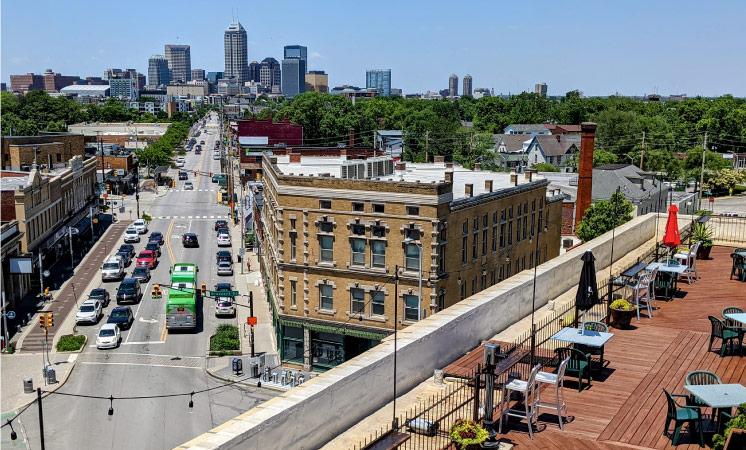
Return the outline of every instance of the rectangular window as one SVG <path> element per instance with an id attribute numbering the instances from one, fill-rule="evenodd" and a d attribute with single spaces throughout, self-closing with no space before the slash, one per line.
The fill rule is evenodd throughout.
<path id="1" fill-rule="evenodd" d="M 406 207 L 407 215 L 418 216 L 419 214 L 419 207 L 417 206 L 408 206 Z"/>
<path id="2" fill-rule="evenodd" d="M 361 224 L 354 224 L 352 225 L 351 226 L 351 231 L 353 235 L 360 236 L 364 236 L 365 234 L 365 226 Z"/>
<path id="3" fill-rule="evenodd" d="M 363 315 L 365 310 L 365 297 L 364 290 L 360 288 L 352 288 L 350 292 L 351 292 L 351 306 L 350 312 L 353 314 L 359 314 Z"/>
<path id="4" fill-rule="evenodd" d="M 366 240 L 359 238 L 351 238 L 351 261 L 352 265 L 363 266 L 365 265 L 366 249 Z"/>
<path id="5" fill-rule="evenodd" d="M 483 271 L 482 276 L 481 274 L 480 290 L 484 290 L 487 286 L 487 277 L 486 272 Z"/>
<path id="6" fill-rule="evenodd" d="M 291 230 L 295 230 L 296 228 L 296 219 L 290 219 L 290 228 Z"/>
<path id="7" fill-rule="evenodd" d="M 374 214 L 375 213 L 380 213 L 380 214 L 384 213 L 384 204 L 379 204 L 375 203 L 373 204 L 372 205 Z"/>
<path id="8" fill-rule="evenodd" d="M 331 202 L 331 200 L 321 200 L 320 199 L 319 204 L 320 209 L 331 209 L 332 205 Z"/>
<path id="9" fill-rule="evenodd" d="M 295 260 L 296 258 L 296 233 L 291 231 L 290 236 L 290 243 L 291 249 L 290 247 L 291 252 L 290 256 L 291 260 Z"/>
<path id="10" fill-rule="evenodd" d="M 528 226 L 528 215 L 524 215 L 523 218 L 522 234 L 522 238 L 525 239 L 527 238 Z"/>
<path id="11" fill-rule="evenodd" d="M 374 315 L 383 316 L 385 313 L 385 300 L 384 302 L 385 297 L 383 291 L 371 291 L 371 314 Z"/>
<path id="12" fill-rule="evenodd" d="M 445 268 L 445 260 L 446 244 L 444 243 L 439 245 L 438 250 L 438 269 L 439 273 L 445 273 L 446 269 Z"/>
<path id="13" fill-rule="evenodd" d="M 385 268 L 386 243 L 385 241 L 377 240 L 371 240 L 371 263 L 372 267 Z"/>
<path id="14" fill-rule="evenodd" d="M 507 234 L 508 240 L 507 244 L 512 246 L 513 238 L 513 207 L 511 206 L 508 210 L 508 229 Z"/>
<path id="15" fill-rule="evenodd" d="M 462 300 L 466 298 L 466 282 L 464 281 L 462 281 L 460 285 L 460 299 Z"/>
<path id="16" fill-rule="evenodd" d="M 291 279 L 290 284 L 291 287 L 290 292 L 290 305 L 294 307 L 295 306 L 297 305 L 297 281 Z"/>
<path id="17" fill-rule="evenodd" d="M 483 218 L 482 241 L 482 256 L 486 255 L 488 246 L 488 216 L 484 214 Z"/>
<path id="18" fill-rule="evenodd" d="M 405 320 L 410 321 L 415 321 L 419 320 L 419 300 L 418 296 L 414 295 L 404 295 Z"/>
<path id="19" fill-rule="evenodd" d="M 320 254 L 320 262 L 333 262 L 333 236 L 325 236 L 321 235 L 323 236 L 319 236 Z"/>
<path id="20" fill-rule="evenodd" d="M 333 289 L 332 285 L 327 284 L 319 285 L 320 300 L 319 305 L 320 309 L 327 310 L 333 310 Z"/>
<path id="21" fill-rule="evenodd" d="M 416 271 L 420 271 L 420 249 L 419 245 L 413 243 L 409 243 L 405 245 L 405 266 L 406 270 Z"/>
<path id="22" fill-rule="evenodd" d="M 473 223 L 473 231 L 472 254 L 472 259 L 476 259 L 477 258 L 478 246 L 479 224 L 479 220 L 474 218 Z"/>
<path id="23" fill-rule="evenodd" d="M 384 226 L 380 226 L 374 225 L 375 226 L 371 226 L 371 232 L 373 237 L 381 238 L 385 238 L 386 232 L 385 228 Z"/>
<path id="24" fill-rule="evenodd" d="M 353 211 L 358 212 L 364 212 L 365 208 L 364 209 L 365 204 L 360 202 L 354 202 L 353 201 L 352 206 Z"/>
<path id="25" fill-rule="evenodd" d="M 493 252 L 497 251 L 498 241 L 498 213 L 494 211 L 493 215 L 492 236 L 492 246 L 491 248 Z"/>
<path id="26" fill-rule="evenodd" d="M 506 216 L 506 211 L 504 208 L 501 212 L 500 226 L 499 245 L 500 248 L 504 248 L 506 243 L 505 241 L 507 221 Z"/>
<path id="27" fill-rule="evenodd" d="M 467 263 L 468 253 L 468 221 L 463 223 L 462 228 L 462 263 L 465 264 Z"/>
<path id="28" fill-rule="evenodd" d="M 472 281 L 472 295 L 476 294 L 477 290 L 477 279 L 475 276 Z"/>

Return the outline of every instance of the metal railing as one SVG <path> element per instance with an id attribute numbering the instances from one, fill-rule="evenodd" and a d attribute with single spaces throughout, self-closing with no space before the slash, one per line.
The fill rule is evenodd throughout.
<path id="1" fill-rule="evenodd" d="M 713 236 L 713 240 L 716 245 L 727 245 L 737 247 L 741 247 L 746 246 L 746 217 L 737 217 L 714 215 L 709 218 L 707 223 L 712 231 Z"/>

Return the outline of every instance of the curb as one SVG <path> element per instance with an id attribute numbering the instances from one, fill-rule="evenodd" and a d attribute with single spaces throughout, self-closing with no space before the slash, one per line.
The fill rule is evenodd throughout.
<path id="1" fill-rule="evenodd" d="M 238 385 L 246 387 L 252 387 L 256 389 L 264 389 L 282 393 L 287 392 L 289 390 L 284 390 L 271 386 L 265 386 L 263 385 L 260 387 L 255 384 L 248 383 L 244 381 L 237 382 L 228 378 L 218 375 L 209 369 L 205 369 L 206 373 L 210 376 L 218 380 L 235 385 Z"/>
<path id="2" fill-rule="evenodd" d="M 74 370 L 76 366 L 77 362 L 77 354 L 72 353 L 74 356 L 73 361 L 68 363 L 72 364 L 69 371 L 67 373 L 63 378 L 58 380 L 58 382 L 51 390 L 47 384 L 46 392 L 52 393 L 64 386 L 67 381 Z M 8 411 L 3 411 L 2 414 L 12 413 L 15 415 L 17 411 L 36 401 L 37 400 L 33 400 L 18 407 Z"/>

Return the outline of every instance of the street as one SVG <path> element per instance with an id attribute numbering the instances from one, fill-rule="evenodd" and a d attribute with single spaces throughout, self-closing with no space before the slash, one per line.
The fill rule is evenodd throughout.
<path id="1" fill-rule="evenodd" d="M 111 302 L 104 310 L 104 316 L 97 325 L 77 325 L 77 332 L 88 336 L 87 346 L 79 356 L 76 366 L 65 385 L 43 401 L 46 449 L 96 448 L 101 449 L 162 449 L 171 448 L 223 422 L 273 396 L 271 391 L 233 386 L 220 387 L 222 383 L 209 376 L 205 370 L 210 337 L 219 324 L 236 324 L 236 318 L 215 318 L 213 299 L 197 300 L 198 326 L 194 332 L 167 332 L 165 321 L 166 287 L 162 298 L 151 298 L 153 283 L 168 286 L 170 282 L 169 268 L 177 261 L 198 264 L 198 283 L 213 289 L 217 282 L 231 282 L 235 287 L 234 276 L 217 276 L 215 251 L 228 249 L 233 253 L 234 273 L 240 273 L 240 265 L 236 262 L 238 242 L 234 239 L 232 248 L 217 248 L 214 223 L 217 218 L 230 221 L 228 206 L 217 203 L 218 187 L 207 174 L 220 173 L 220 161 L 213 158 L 214 142 L 220 138 L 217 114 L 213 114 L 196 141 L 205 140 L 201 156 L 187 151 L 184 169 L 189 173 L 188 180 L 178 180 L 178 169 L 171 169 L 169 174 L 177 183 L 164 194 L 165 187 L 159 187 L 159 195 L 140 203 L 140 211 L 153 217 L 148 231 L 135 246 L 136 254 L 145 247 L 150 231 L 163 232 L 164 239 L 157 267 L 151 271 L 151 281 L 142 283 L 143 299 L 131 306 L 134 316 L 132 328 L 122 331 L 122 344 L 114 350 L 98 350 L 95 345 L 97 333 L 116 304 L 116 292 L 119 282 L 102 282 L 100 272 L 94 273 L 82 299 L 94 288 L 104 287 L 111 295 Z M 193 395 L 194 408 L 188 408 L 190 396 L 138 399 L 113 401 L 114 415 L 108 415 L 109 400 L 65 396 L 59 393 L 104 397 L 155 396 L 189 393 L 209 388 L 217 389 Z M 18 420 L 28 437 L 30 448 L 40 448 L 37 410 L 35 405 Z M 180 239 L 185 232 L 197 233 L 199 248 L 184 248 Z M 135 266 L 134 260 L 126 270 L 126 276 L 130 276 Z M 193 190 L 184 190 L 186 181 L 193 183 Z"/>

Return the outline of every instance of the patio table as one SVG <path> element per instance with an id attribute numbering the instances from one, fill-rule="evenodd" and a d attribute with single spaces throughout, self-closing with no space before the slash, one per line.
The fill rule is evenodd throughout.
<path id="1" fill-rule="evenodd" d="M 646 268 L 651 271 L 657 268 L 659 273 L 663 272 L 671 274 L 673 277 L 673 291 L 669 296 L 669 289 L 667 284 L 666 288 L 665 296 L 667 299 L 671 299 L 678 289 L 678 276 L 684 273 L 688 269 L 688 265 L 678 264 L 672 264 L 657 262 L 649 263 Z"/>
<path id="2" fill-rule="evenodd" d="M 614 335 L 613 333 L 588 330 L 582 330 L 582 334 L 580 329 L 571 327 L 565 327 L 551 337 L 551 339 L 574 344 L 597 348 L 602 348 Z M 602 359 L 600 362 L 602 369 L 605 362 Z"/>
<path id="3" fill-rule="evenodd" d="M 684 385 L 684 389 L 688 391 L 704 403 L 716 410 L 724 410 L 731 411 L 733 407 L 739 406 L 741 404 L 746 403 L 746 387 L 740 384 L 713 384 L 709 385 Z M 720 429 L 719 419 L 720 413 L 715 411 L 716 430 Z"/>
<path id="4" fill-rule="evenodd" d="M 729 313 L 724 315 L 725 318 L 734 320 L 741 323 L 746 325 L 746 313 Z"/>

